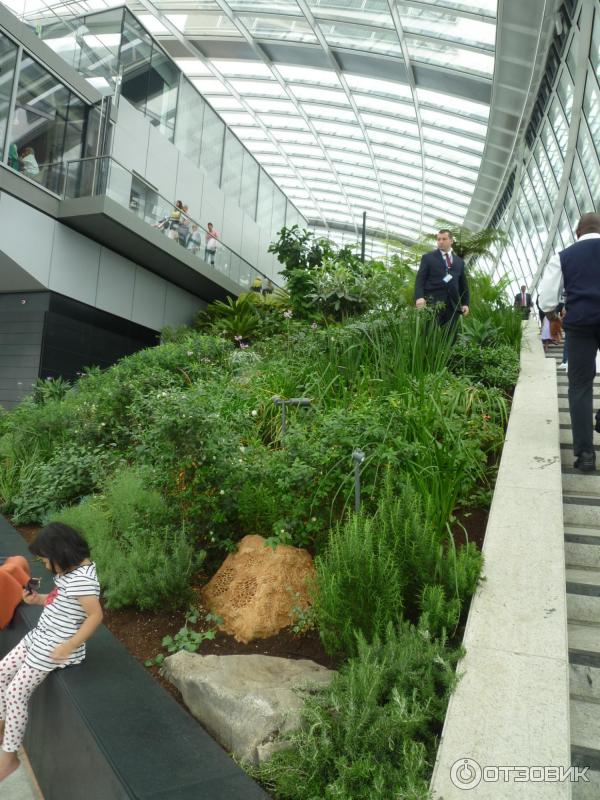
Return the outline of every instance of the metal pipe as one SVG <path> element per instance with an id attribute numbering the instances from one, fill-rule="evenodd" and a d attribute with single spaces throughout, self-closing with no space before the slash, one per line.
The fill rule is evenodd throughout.
<path id="1" fill-rule="evenodd" d="M 365 210 L 363 213 L 363 218 L 361 236 L 361 260 L 364 264 L 365 258 L 365 254 L 366 232 L 366 218 L 367 214 Z"/>

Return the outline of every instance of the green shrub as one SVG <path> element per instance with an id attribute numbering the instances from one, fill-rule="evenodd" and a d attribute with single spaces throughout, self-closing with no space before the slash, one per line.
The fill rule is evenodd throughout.
<path id="1" fill-rule="evenodd" d="M 279 800 L 425 800 L 429 798 L 428 783 L 448 698 L 456 681 L 455 668 L 460 652 L 447 650 L 444 641 L 434 641 L 425 632 L 404 624 L 396 630 L 390 625 L 383 637 L 376 637 L 370 645 L 360 634 L 355 648 L 357 655 L 344 665 L 329 688 L 308 701 L 303 711 L 301 728 L 289 737 L 292 748 L 278 753 L 256 772 L 269 791 Z"/>
<path id="2" fill-rule="evenodd" d="M 499 388 L 505 392 L 510 392 L 516 384 L 519 375 L 520 365 L 519 351 L 509 344 L 497 344 L 493 347 L 481 346 L 475 341 L 463 341 L 456 346 L 452 359 L 452 369 L 458 375 L 464 375 L 486 386 Z"/>
<path id="3" fill-rule="evenodd" d="M 74 443 L 65 442 L 57 445 L 52 454 L 47 460 L 36 459 L 26 474 L 21 473 L 19 477 L 19 486 L 7 509 L 12 515 L 15 522 L 22 524 L 39 522 L 54 510 L 66 504 L 77 500 L 93 491 L 112 470 L 120 458 L 114 451 L 101 445 L 93 447 L 80 446 Z"/>
<path id="4" fill-rule="evenodd" d="M 204 552 L 196 550 L 185 529 L 173 526 L 171 512 L 160 494 L 146 487 L 147 475 L 125 468 L 111 480 L 104 495 L 86 498 L 77 506 L 64 509 L 53 517 L 80 530 L 89 542 L 93 557 L 97 564 L 107 606 L 113 608 L 132 605 L 142 609 L 162 610 L 185 607 L 190 601 L 190 578 L 205 556 Z"/>
<path id="5" fill-rule="evenodd" d="M 317 582 L 315 594 L 315 617 L 325 649 L 331 653 L 339 650 L 352 655 L 356 643 L 355 632 L 359 630 L 369 642 L 384 631 L 390 623 L 396 624 L 404 616 L 415 624 L 422 613 L 427 614 L 426 627 L 433 636 L 443 636 L 455 629 L 462 609 L 466 606 L 476 586 L 481 566 L 481 556 L 474 546 L 461 548 L 457 555 L 453 542 L 445 529 L 439 530 L 431 522 L 431 514 L 409 482 L 405 481 L 394 491 L 389 480 L 376 512 L 372 517 L 354 515 L 332 533 L 324 553 L 316 559 Z"/>

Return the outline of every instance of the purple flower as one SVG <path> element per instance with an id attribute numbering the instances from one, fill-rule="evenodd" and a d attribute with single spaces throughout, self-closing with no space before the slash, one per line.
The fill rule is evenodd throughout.
<path id="1" fill-rule="evenodd" d="M 246 349 L 250 346 L 247 343 L 241 342 L 240 343 L 240 349 Z"/>

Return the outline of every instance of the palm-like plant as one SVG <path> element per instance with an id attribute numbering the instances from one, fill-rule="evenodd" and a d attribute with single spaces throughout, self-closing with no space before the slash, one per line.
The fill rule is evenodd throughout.
<path id="1" fill-rule="evenodd" d="M 256 332 L 260 323 L 260 319 L 255 302 L 249 293 L 243 293 L 236 299 L 228 297 L 226 303 L 218 300 L 208 305 L 206 309 L 198 314 L 196 326 L 202 330 L 207 330 L 216 335 L 221 335 L 228 339 L 241 343 L 251 338 Z"/>
<path id="2" fill-rule="evenodd" d="M 446 220 L 439 219 L 437 230 L 446 229 L 451 230 L 453 237 L 453 250 L 464 260 L 492 255 L 491 248 L 495 245 L 503 245 L 507 238 L 505 233 L 499 229 L 493 228 L 485 228 L 476 232 L 464 226 L 460 226 L 450 223 Z M 437 231 L 426 237 L 435 241 Z"/>

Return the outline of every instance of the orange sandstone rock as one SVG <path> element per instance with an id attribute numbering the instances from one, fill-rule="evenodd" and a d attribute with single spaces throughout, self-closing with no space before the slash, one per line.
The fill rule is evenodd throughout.
<path id="1" fill-rule="evenodd" d="M 246 643 L 254 639 L 273 636 L 293 622 L 293 609 L 299 607 L 305 610 L 310 604 L 308 588 L 316 575 L 312 558 L 306 550 L 280 544 L 275 548 L 265 545 L 265 539 L 257 535 L 248 535 L 241 540 L 235 553 L 229 555 L 214 576 L 204 588 L 202 594 L 205 605 L 224 619 L 221 629 L 235 637 L 238 641 Z"/>

